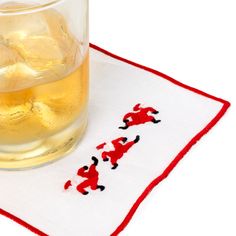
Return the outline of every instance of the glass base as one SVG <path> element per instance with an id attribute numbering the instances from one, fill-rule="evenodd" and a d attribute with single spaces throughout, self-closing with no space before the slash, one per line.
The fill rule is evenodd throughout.
<path id="1" fill-rule="evenodd" d="M 20 170 L 28 168 L 38 167 L 55 161 L 63 157 L 74 150 L 78 143 L 82 137 L 86 129 L 87 125 L 87 116 L 83 120 L 83 122 L 77 121 L 70 126 L 58 133 L 45 139 L 37 141 L 22 145 L 0 145 L 0 169 L 5 170 Z"/>

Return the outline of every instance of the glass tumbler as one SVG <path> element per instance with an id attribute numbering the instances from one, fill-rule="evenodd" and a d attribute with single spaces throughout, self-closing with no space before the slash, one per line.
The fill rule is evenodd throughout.
<path id="1" fill-rule="evenodd" d="M 88 0 L 15 0 L 11 1 L 1 0 L 0 5 L 0 169 L 19 169 L 32 167 L 45 164 L 64 156 L 74 148 L 85 131 L 87 123 L 87 113 L 89 69 L 88 10 Z"/>

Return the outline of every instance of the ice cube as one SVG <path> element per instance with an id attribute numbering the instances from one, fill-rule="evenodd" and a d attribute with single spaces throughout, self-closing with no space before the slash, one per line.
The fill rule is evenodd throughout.
<path id="1" fill-rule="evenodd" d="M 33 68 L 40 71 L 44 71 L 53 67 L 53 66 L 63 64 L 63 60 L 64 58 L 61 50 L 56 40 L 50 37 L 46 36 L 31 36 L 26 38 L 16 45 L 15 44 L 15 48 L 20 54 L 24 59 L 26 63 L 30 65 Z"/>
<path id="2" fill-rule="evenodd" d="M 71 33 L 69 28 L 65 19 L 59 12 L 51 10 L 49 10 L 44 13 L 44 16 L 48 24 L 48 27 L 51 37 L 57 40 L 58 44 L 62 51 L 64 57 L 65 63 L 68 66 L 74 66 L 79 63 L 81 63 L 82 57 L 82 56 L 80 52 L 80 44 L 76 37 Z"/>
<path id="3" fill-rule="evenodd" d="M 63 55 L 63 57 L 65 64 L 75 64 L 75 59 L 78 59 L 77 56 L 79 50 L 79 44 L 75 37 L 70 33 L 65 19 L 60 13 L 55 10 L 46 10 L 46 11 L 30 13 L 22 15 L 12 15 L 0 16 L 0 34 L 8 44 L 12 47 L 19 47 L 19 44 L 23 43 L 25 44 L 32 40 L 34 44 L 39 42 L 41 38 L 41 45 L 37 45 L 37 47 L 44 47 L 43 54 L 48 50 L 48 58 L 51 52 L 50 48 L 52 44 L 57 47 L 56 51 L 58 56 L 58 50 L 61 50 L 59 57 L 60 60 Z M 55 49 L 51 55 L 55 57 Z M 51 41 L 48 39 L 51 38 Z M 46 40 L 46 44 L 44 44 Z M 35 40 L 38 39 L 39 41 Z"/>
<path id="4" fill-rule="evenodd" d="M 23 59 L 16 50 L 13 49 L 8 47 L 4 44 L 0 42 L 0 91 L 5 91 L 3 92 L 18 90 L 23 88 L 36 79 L 40 77 L 40 73 L 25 63 Z"/>
<path id="5" fill-rule="evenodd" d="M 10 15 L 0 16 L 0 34 L 4 39 L 6 41 L 10 44 L 8 45 L 13 45 L 17 44 L 22 40 L 30 36 L 35 35 L 48 35 L 49 33 L 47 22 L 45 20 L 42 12 L 38 12 L 34 13 L 31 13 L 19 15 Z"/>
<path id="6" fill-rule="evenodd" d="M 22 59 L 19 54 L 15 51 L 6 46 L 5 44 L 1 43 L 1 37 L 0 40 L 0 72 L 1 70 L 1 69 L 7 66 L 15 64 L 17 62 L 22 60 Z M 1 71 L 0 73 L 0 79 L 1 77 Z"/>
<path id="7" fill-rule="evenodd" d="M 79 43 L 69 30 L 64 17 L 58 12 L 54 10 L 45 10 L 45 11 L 29 13 L 21 15 L 12 15 L 0 16 L 0 43 L 3 42 L 7 49 L 0 48 L 1 57 L 0 60 L 0 77 L 1 81 L 0 86 L 0 90 L 4 89 L 4 85 L 7 92 L 11 89 L 20 89 L 38 85 L 47 82 L 58 80 L 70 73 L 81 63 L 82 59 L 79 48 Z M 8 63 L 9 59 L 13 60 Z"/>
<path id="8" fill-rule="evenodd" d="M 31 68 L 26 64 L 21 62 L 17 62 L 17 63 L 6 66 L 7 67 L 0 68 L 0 91 L 8 92 L 9 91 L 14 91 L 22 89 L 28 87 L 33 84 L 34 84 L 34 80 L 38 77 L 39 77 L 39 73 Z"/>
<path id="9" fill-rule="evenodd" d="M 48 129 L 54 129 L 57 123 L 56 121 L 58 117 L 56 115 L 50 107 L 45 104 L 41 102 L 37 102 L 37 101 L 33 103 L 32 111 L 36 116 L 39 120 L 43 127 L 47 128 Z"/>

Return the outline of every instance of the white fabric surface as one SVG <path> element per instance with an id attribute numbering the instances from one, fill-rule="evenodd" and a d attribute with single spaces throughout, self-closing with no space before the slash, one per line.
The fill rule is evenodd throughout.
<path id="1" fill-rule="evenodd" d="M 0 199 L 0 207 L 49 235 L 56 236 L 75 236 L 79 235 L 86 236 L 103 236 L 112 234 L 127 215 L 134 203 L 150 183 L 161 174 L 193 137 L 203 129 L 217 114 L 223 107 L 222 103 L 190 91 L 174 84 L 154 74 L 115 59 L 91 48 L 91 91 L 89 124 L 86 134 L 76 150 L 67 157 L 47 166 L 31 170 L 10 172 L 0 171 L 0 184 L 1 188 Z M 89 195 L 85 196 L 72 189 L 65 192 L 63 188 L 65 182 L 74 176 L 80 167 L 91 164 L 91 159 L 93 155 L 98 157 L 99 161 L 98 169 L 100 174 L 99 184 L 105 185 L 106 189 L 102 192 L 89 190 Z M 123 136 L 134 139 L 136 135 L 140 135 L 140 140 L 119 162 L 119 167 L 112 171 L 110 162 L 103 162 L 100 156 L 100 151 L 96 150 L 96 146 L 104 142 Z M 131 110 L 136 103 L 141 103 L 158 109 L 160 113 L 156 117 L 162 121 L 158 124 L 148 123 L 143 125 L 131 127 L 127 130 L 118 129 L 122 124 L 122 117 Z"/>

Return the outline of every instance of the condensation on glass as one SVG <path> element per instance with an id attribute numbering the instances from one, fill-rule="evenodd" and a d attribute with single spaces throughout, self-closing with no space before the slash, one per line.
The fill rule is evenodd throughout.
<path id="1" fill-rule="evenodd" d="M 20 169 L 42 165 L 64 156 L 69 152 L 74 149 L 85 130 L 87 123 L 89 53 L 88 24 L 88 0 L 70 0 L 48 1 L 36 0 L 6 1 L 2 0 L 0 4 L 0 169 Z"/>

